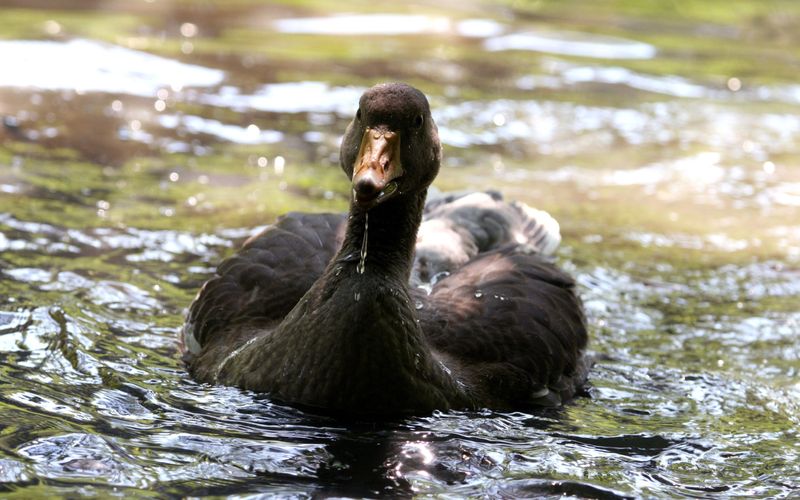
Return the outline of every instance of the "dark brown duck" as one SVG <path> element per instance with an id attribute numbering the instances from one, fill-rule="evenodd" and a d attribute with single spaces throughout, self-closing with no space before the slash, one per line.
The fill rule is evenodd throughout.
<path id="1" fill-rule="evenodd" d="M 508 204 L 491 192 L 439 197 L 426 204 L 426 194 L 440 167 L 441 147 L 426 97 L 411 86 L 397 83 L 376 86 L 366 91 L 341 143 L 341 166 L 353 185 L 349 215 L 292 213 L 285 216 L 220 265 L 215 276 L 206 283 L 191 306 L 182 335 L 182 351 L 190 372 L 198 381 L 230 385 L 267 393 L 277 400 L 331 412 L 370 415 L 423 413 L 435 410 L 478 408 L 512 409 L 540 405 L 556 405 L 573 396 L 586 377 L 588 366 L 584 353 L 587 340 L 585 321 L 572 279 L 547 259 L 559 241 L 557 224 L 547 215 L 521 204 Z"/>

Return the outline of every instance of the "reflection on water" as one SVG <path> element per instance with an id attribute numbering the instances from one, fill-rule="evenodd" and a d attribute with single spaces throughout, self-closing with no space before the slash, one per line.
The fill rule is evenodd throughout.
<path id="1" fill-rule="evenodd" d="M 728 496 L 790 497 L 800 491 L 800 313 L 800 231 L 797 214 L 800 203 L 800 95 L 794 73 L 798 37 L 788 26 L 800 16 L 794 5 L 773 13 L 763 2 L 743 2 L 743 9 L 656 6 L 563 2 L 399 7 L 396 3 L 279 5 L 267 3 L 78 2 L 68 10 L 9 8 L 0 0 L 0 119 L 0 491 L 25 497 L 142 495 L 386 496 L 653 498 Z M 536 413 L 450 412 L 380 423 L 336 421 L 277 405 L 261 394 L 195 384 L 177 359 L 176 336 L 186 305 L 223 256 L 288 210 L 343 210 L 349 192 L 338 166 L 338 140 L 364 88 L 386 79 L 411 81 L 429 94 L 445 148 L 446 164 L 437 183 L 444 190 L 493 188 L 557 215 L 564 235 L 559 262 L 576 276 L 584 298 L 597 360 L 588 394 L 557 410 Z"/>
<path id="2" fill-rule="evenodd" d="M 679 97 L 698 98 L 722 94 L 720 92 L 716 92 L 699 85 L 690 83 L 685 79 L 671 76 L 663 77 L 637 74 L 624 68 L 614 67 L 593 67 L 581 66 L 579 67 L 567 67 L 560 74 L 564 84 L 601 83 L 615 85 L 624 85 L 640 90 Z"/>
<path id="3" fill-rule="evenodd" d="M 192 86 L 214 86 L 222 81 L 224 73 L 219 70 L 181 63 L 177 61 L 134 50 L 90 40 L 75 39 L 64 42 L 19 40 L 0 41 L 0 57 L 12 71 L 4 71 L 0 77 L 0 87 L 38 88 L 44 90 L 73 90 L 79 92 L 101 92 L 148 96 L 154 95 L 160 88 L 169 87 L 176 90 Z"/>
<path id="4" fill-rule="evenodd" d="M 175 129 L 180 126 L 187 134 L 208 134 L 226 141 L 242 144 L 278 143 L 285 137 L 281 132 L 272 130 L 261 130 L 256 126 L 252 124 L 246 127 L 225 124 L 217 120 L 188 115 L 181 116 L 175 115 L 160 115 L 159 124 L 166 128 Z"/>
<path id="5" fill-rule="evenodd" d="M 274 22 L 274 27 L 279 31 L 285 33 L 302 33 L 306 34 L 355 36 L 362 35 L 408 35 L 428 33 L 443 33 L 448 31 L 450 26 L 450 20 L 444 17 L 432 17 L 417 15 L 377 14 L 371 15 L 338 15 L 326 17 L 282 19 Z"/>
<path id="6" fill-rule="evenodd" d="M 201 96 L 200 100 L 205 104 L 216 106 L 229 107 L 238 111 L 244 111 L 249 109 L 279 113 L 299 113 L 304 112 L 327 113 L 336 112 L 344 116 L 351 114 L 365 88 L 359 87 L 338 87 L 332 88 L 324 82 L 302 81 L 266 85 L 253 94 L 242 95 L 236 87 L 223 87 L 219 94 L 208 94 Z"/>
<path id="7" fill-rule="evenodd" d="M 606 59 L 648 59 L 654 57 L 656 53 L 655 47 L 645 43 L 606 36 L 600 36 L 577 32 L 542 32 L 538 33 L 517 33 L 489 39 L 485 43 L 485 48 L 490 51 L 515 50 L 527 50 L 573 56 Z"/>
<path id="8" fill-rule="evenodd" d="M 420 15 L 380 14 L 368 14 L 364 15 L 338 15 L 315 18 L 296 18 L 276 20 L 273 24 L 278 32 L 324 35 L 341 35 L 345 36 L 374 35 L 388 36 L 395 35 L 438 34 L 442 35 L 455 33 L 465 37 L 484 38 L 501 34 L 505 28 L 501 23 L 487 19 L 466 19 L 455 22 L 445 17 L 432 17 Z"/>

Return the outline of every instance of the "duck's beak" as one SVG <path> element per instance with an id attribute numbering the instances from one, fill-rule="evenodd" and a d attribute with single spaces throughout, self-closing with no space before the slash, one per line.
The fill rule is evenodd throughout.
<path id="1" fill-rule="evenodd" d="M 396 180 L 401 176 L 403 172 L 400 160 L 400 137 L 398 133 L 390 130 L 384 126 L 366 128 L 363 135 L 354 170 L 352 181 L 354 201 L 362 207 L 368 209 L 387 200 L 399 193 Z"/>

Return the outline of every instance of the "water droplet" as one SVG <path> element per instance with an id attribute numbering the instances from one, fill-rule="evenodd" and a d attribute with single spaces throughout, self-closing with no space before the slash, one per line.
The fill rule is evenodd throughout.
<path id="1" fill-rule="evenodd" d="M 357 271 L 359 274 L 363 274 L 365 270 L 365 266 L 367 255 L 368 233 L 368 212 L 365 215 L 365 224 L 359 263 L 357 266 Z"/>
<path id="2" fill-rule="evenodd" d="M 190 38 L 196 36 L 198 33 L 198 28 L 195 24 L 186 22 L 180 26 L 180 33 L 185 37 Z"/>
<path id="3" fill-rule="evenodd" d="M 280 156 L 276 156 L 273 162 L 273 167 L 275 174 L 279 176 L 283 174 L 285 169 L 285 165 L 286 161 L 284 157 Z"/>
<path id="4" fill-rule="evenodd" d="M 474 297 L 477 298 L 481 298 L 483 296 L 483 292 L 479 290 L 478 290 L 474 293 Z"/>
<path id="5" fill-rule="evenodd" d="M 354 299 L 357 303 L 360 300 L 361 294 L 360 292 L 355 292 L 354 295 Z"/>
<path id="6" fill-rule="evenodd" d="M 420 310 L 423 309 L 424 305 L 421 301 L 417 300 L 415 302 L 415 308 L 416 310 Z"/>
<path id="7" fill-rule="evenodd" d="M 60 34 L 62 29 L 61 25 L 57 22 L 53 20 L 49 20 L 44 23 L 44 30 L 48 35 L 53 36 Z"/>

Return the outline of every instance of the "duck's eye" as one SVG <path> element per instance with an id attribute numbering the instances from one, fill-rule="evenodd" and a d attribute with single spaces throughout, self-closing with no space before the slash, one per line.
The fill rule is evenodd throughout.
<path id="1" fill-rule="evenodd" d="M 415 117 L 413 124 L 412 123 L 413 128 L 417 129 L 421 127 L 422 126 L 424 122 L 424 117 L 421 115 L 419 115 Z"/>

